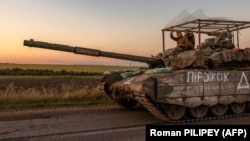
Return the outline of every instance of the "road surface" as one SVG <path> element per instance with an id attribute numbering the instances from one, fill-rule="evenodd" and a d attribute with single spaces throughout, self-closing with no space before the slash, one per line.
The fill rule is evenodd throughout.
<path id="1" fill-rule="evenodd" d="M 153 116 L 147 111 L 142 109 L 140 110 L 129 110 L 122 108 L 118 106 L 107 106 L 103 107 L 97 106 L 99 107 L 77 108 L 43 110 L 15 112 L 0 113 L 0 141 L 3 140 L 34 141 L 83 141 L 130 141 L 144 141 L 146 137 L 145 136 L 145 124 L 164 124 L 163 122 L 157 119 Z M 192 124 L 250 124 L 249 117 L 241 117 L 241 118 L 221 120 L 210 121 L 195 123 Z"/>

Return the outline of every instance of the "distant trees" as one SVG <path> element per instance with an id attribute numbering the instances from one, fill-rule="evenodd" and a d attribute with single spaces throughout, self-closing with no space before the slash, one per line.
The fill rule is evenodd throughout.
<path id="1" fill-rule="evenodd" d="M 0 69 L 0 75 L 12 75 L 29 76 L 55 76 L 62 75 L 79 76 L 100 76 L 103 74 L 99 72 L 84 72 L 86 71 L 79 72 L 69 71 L 62 69 L 64 70 L 56 71 L 48 69 L 27 69 L 17 68 L 13 68 L 11 69 L 7 68 L 5 69 Z"/>

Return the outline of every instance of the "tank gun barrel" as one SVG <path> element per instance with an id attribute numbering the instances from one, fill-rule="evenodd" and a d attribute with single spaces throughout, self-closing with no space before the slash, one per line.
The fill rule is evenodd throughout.
<path id="1" fill-rule="evenodd" d="M 154 67 L 161 66 L 164 64 L 162 60 L 160 59 L 150 57 L 146 57 L 140 56 L 132 55 L 117 53 L 102 51 L 94 49 L 87 48 L 81 47 L 73 47 L 68 45 L 56 44 L 45 42 L 39 41 L 35 41 L 32 39 L 28 40 L 24 40 L 23 45 L 25 46 L 42 48 L 54 50 L 56 50 L 68 52 L 72 52 L 76 54 L 80 54 L 99 57 L 100 56 L 112 58 L 127 60 L 139 62 L 146 63 L 151 67 Z"/>

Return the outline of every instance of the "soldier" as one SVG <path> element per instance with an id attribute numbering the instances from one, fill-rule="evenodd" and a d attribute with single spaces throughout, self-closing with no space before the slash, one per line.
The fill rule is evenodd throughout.
<path id="1" fill-rule="evenodd" d="M 185 35 L 192 45 L 192 47 L 190 44 L 189 48 L 186 49 L 194 49 L 195 43 L 195 38 L 193 32 L 189 31 L 190 30 L 185 30 Z"/>
<path id="2" fill-rule="evenodd" d="M 194 47 L 194 46 L 188 39 L 186 33 L 184 37 L 180 31 L 176 31 L 176 33 L 177 37 L 174 37 L 173 34 L 173 29 L 172 27 L 170 34 L 171 39 L 172 39 L 177 42 L 177 46 L 175 47 L 171 53 L 172 54 L 176 54 L 182 52 L 186 50 L 193 49 Z"/>

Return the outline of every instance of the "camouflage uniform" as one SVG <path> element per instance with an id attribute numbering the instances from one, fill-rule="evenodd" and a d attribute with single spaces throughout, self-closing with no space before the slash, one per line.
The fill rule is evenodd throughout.
<path id="1" fill-rule="evenodd" d="M 191 49 L 194 49 L 195 43 L 195 38 L 193 33 L 188 33 L 186 36 L 187 38 L 193 46 Z"/>
<path id="2" fill-rule="evenodd" d="M 171 39 L 172 39 L 177 42 L 177 47 L 174 48 L 171 54 L 174 54 L 182 52 L 186 50 L 189 50 L 194 48 L 194 45 L 188 40 L 187 35 L 184 36 L 174 37 L 172 33 L 170 35 Z"/>

